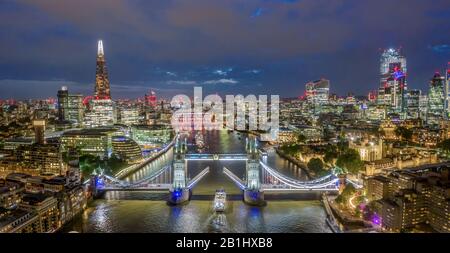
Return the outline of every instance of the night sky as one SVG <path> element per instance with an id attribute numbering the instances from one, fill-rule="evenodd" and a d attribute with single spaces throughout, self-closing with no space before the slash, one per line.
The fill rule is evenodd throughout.
<path id="1" fill-rule="evenodd" d="M 283 97 L 295 97 L 303 94 L 306 82 L 324 77 L 331 80 L 331 92 L 344 95 L 351 91 L 358 95 L 365 95 L 379 86 L 379 59 L 381 48 L 400 47 L 408 62 L 408 87 L 427 90 L 428 81 L 436 71 L 445 69 L 450 59 L 450 0 L 366 0 L 220 0 L 158 0 L 131 0 L 127 1 L 111 0 L 0 0 L 0 99 L 13 97 L 17 99 L 55 97 L 58 87 L 67 85 L 70 92 L 92 95 L 94 88 L 97 39 L 103 39 L 113 98 L 140 97 L 152 88 L 161 96 L 167 97 L 182 93 L 191 94 L 195 85 L 204 86 L 204 95 L 212 93 L 227 94 L 278 94 Z"/>

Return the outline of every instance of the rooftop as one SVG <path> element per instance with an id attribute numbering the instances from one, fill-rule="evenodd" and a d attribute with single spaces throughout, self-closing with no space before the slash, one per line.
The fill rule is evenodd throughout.
<path id="1" fill-rule="evenodd" d="M 29 204 L 33 205 L 38 204 L 46 200 L 49 196 L 45 194 L 41 193 L 27 193 L 22 197 L 22 201 Z"/>
<path id="2" fill-rule="evenodd" d="M 13 222 L 18 219 L 23 217 L 29 214 L 29 212 L 19 209 L 12 210 L 8 210 L 3 208 L 0 208 L 0 228 L 5 226 Z"/>

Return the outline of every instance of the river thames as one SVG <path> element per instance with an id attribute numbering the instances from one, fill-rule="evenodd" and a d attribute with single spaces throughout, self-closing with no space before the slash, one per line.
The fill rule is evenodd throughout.
<path id="1" fill-rule="evenodd" d="M 170 206 L 166 204 L 164 193 L 160 194 L 144 192 L 107 192 L 103 198 L 91 202 L 83 214 L 65 227 L 63 231 L 73 231 L 89 233 L 166 232 L 194 233 L 199 232 L 216 232 L 279 233 L 298 232 L 316 233 L 331 232 L 325 221 L 326 214 L 319 200 L 284 199 L 268 200 L 266 207 L 254 207 L 246 205 L 239 198 L 241 191 L 231 180 L 221 172 L 224 166 L 243 179 L 245 171 L 245 161 L 188 161 L 188 177 L 192 178 L 206 167 L 210 166 L 210 171 L 193 189 L 192 201 L 182 206 Z M 206 153 L 245 153 L 245 135 L 237 132 L 219 131 L 205 132 Z M 285 175 L 301 179 L 307 179 L 302 169 L 280 157 L 274 152 L 269 151 L 267 161 L 270 166 L 277 169 Z M 144 168 L 127 177 L 126 180 L 133 181 L 151 174 L 163 166 L 170 164 L 172 160 L 172 149 Z M 216 214 L 213 210 L 211 197 L 218 188 L 223 188 L 230 197 L 227 203 L 227 208 L 223 214 Z M 189 152 L 197 152 L 192 136 L 188 141 Z"/>

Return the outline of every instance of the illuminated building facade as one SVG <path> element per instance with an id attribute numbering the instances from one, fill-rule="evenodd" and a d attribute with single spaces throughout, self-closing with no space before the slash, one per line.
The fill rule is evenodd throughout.
<path id="1" fill-rule="evenodd" d="M 138 143 L 142 150 L 147 150 L 161 147 L 163 145 L 170 142 L 172 137 L 173 137 L 173 133 L 172 129 L 162 125 L 154 125 L 150 126 L 144 125 L 136 125 L 132 127 L 131 134 L 131 138 Z"/>
<path id="2" fill-rule="evenodd" d="M 97 100 L 90 100 L 90 110 L 85 113 L 84 122 L 84 126 L 90 128 L 100 127 L 105 126 L 110 126 L 116 123 L 116 109 L 115 104 L 112 100 L 108 99 L 101 99 Z"/>
<path id="3" fill-rule="evenodd" d="M 64 172 L 65 169 L 59 147 L 58 145 L 48 144 L 34 144 L 29 146 L 20 146 L 16 151 L 17 161 L 24 167 L 28 167 L 38 171 L 42 174 L 53 175 L 59 175 Z"/>
<path id="4" fill-rule="evenodd" d="M 141 123 L 142 119 L 141 115 L 140 117 L 140 112 L 138 108 L 136 107 L 121 107 L 119 108 L 118 109 L 118 121 L 120 124 L 129 125 L 135 125 Z"/>
<path id="5" fill-rule="evenodd" d="M 156 108 L 157 104 L 157 100 L 156 93 L 152 90 L 151 89 L 150 94 L 146 94 L 145 96 L 145 100 L 146 106 L 149 106 L 153 108 Z"/>
<path id="6" fill-rule="evenodd" d="M 426 120 L 428 125 L 438 125 L 440 120 L 442 120 L 445 116 L 445 78 L 440 75 L 439 73 L 435 73 L 433 77 L 430 82 L 428 97 L 428 101 L 427 116 Z"/>
<path id="7" fill-rule="evenodd" d="M 446 107 L 446 119 L 450 119 L 450 62 L 448 62 L 448 64 L 446 72 L 446 82 L 445 86 L 446 102 L 445 109 Z"/>
<path id="8" fill-rule="evenodd" d="M 58 102 L 58 120 L 61 121 L 65 121 L 66 117 L 65 109 L 66 110 L 68 106 L 68 90 L 66 86 L 62 86 L 60 90 L 59 89 L 57 94 Z"/>
<path id="9" fill-rule="evenodd" d="M 407 102 L 407 119 L 418 119 L 420 114 L 420 102 L 421 90 L 415 89 L 413 89 L 408 91 Z"/>
<path id="10" fill-rule="evenodd" d="M 404 230 L 411 229 L 420 224 L 428 224 L 434 231 L 445 233 L 450 233 L 450 193 L 448 168 L 444 168 L 436 171 L 431 167 L 431 171 L 396 171 L 384 176 L 379 175 L 369 178 L 365 181 L 368 198 L 381 206 L 379 212 L 381 216 L 382 225 L 385 229 L 398 232 Z"/>
<path id="11" fill-rule="evenodd" d="M 102 40 L 98 41 L 98 48 L 96 66 L 96 71 L 95 92 L 95 98 L 98 99 L 109 99 L 111 98 L 110 91 L 110 86 L 106 64 Z"/>
<path id="12" fill-rule="evenodd" d="M 128 163 L 128 164 L 132 164 L 141 162 L 143 158 L 142 152 L 138 144 L 133 140 L 125 136 L 113 136 L 112 141 L 113 153 L 119 156 L 119 158 Z"/>
<path id="13" fill-rule="evenodd" d="M 82 95 L 73 94 L 69 94 L 67 87 L 63 86 L 57 93 L 58 99 L 58 119 L 60 122 L 69 121 L 76 124 L 82 124 L 84 107 L 83 106 L 83 99 Z"/>
<path id="14" fill-rule="evenodd" d="M 390 112 L 400 113 L 405 112 L 406 106 L 407 87 L 406 76 L 407 75 L 406 58 L 400 54 L 399 50 L 393 49 L 392 48 L 384 51 L 382 54 L 380 61 L 380 86 L 378 94 L 378 104 L 387 106 Z"/>
<path id="15" fill-rule="evenodd" d="M 360 154 L 361 160 L 370 162 L 373 161 L 382 159 L 382 141 L 374 142 L 369 141 L 367 140 L 363 140 L 365 141 L 355 142 L 351 141 L 349 144 L 349 148 L 354 149 Z"/>
<path id="16" fill-rule="evenodd" d="M 66 132 L 61 136 L 61 146 L 62 152 L 67 152 L 71 150 L 77 150 L 81 155 L 88 154 L 101 157 L 102 158 L 106 157 L 110 157 L 112 150 L 112 136 L 115 136 L 117 133 L 115 129 L 110 129 L 94 128 L 92 129 L 74 130 Z"/>
<path id="17" fill-rule="evenodd" d="M 306 91 L 306 97 L 307 101 L 315 105 L 320 105 L 327 104 L 329 100 L 330 81 L 325 79 L 322 79 L 311 82 L 310 82 L 305 85 Z"/>
<path id="18" fill-rule="evenodd" d="M 40 144 L 44 144 L 45 142 L 45 136 L 46 122 L 45 120 L 37 119 L 35 120 L 33 120 L 33 126 L 35 134 L 35 143 Z"/>

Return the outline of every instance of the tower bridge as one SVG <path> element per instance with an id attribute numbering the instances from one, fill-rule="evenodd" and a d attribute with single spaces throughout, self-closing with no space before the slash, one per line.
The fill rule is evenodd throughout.
<path id="1" fill-rule="evenodd" d="M 169 192 L 169 202 L 173 204 L 179 204 L 190 200 L 192 194 L 192 190 L 198 182 L 202 180 L 210 171 L 209 167 L 204 168 L 201 172 L 191 179 L 187 177 L 188 165 L 187 161 L 245 161 L 246 165 L 245 175 L 243 179 L 236 175 L 230 170 L 224 167 L 223 174 L 236 184 L 243 192 L 243 198 L 245 202 L 251 205 L 261 205 L 265 204 L 264 197 L 264 193 L 275 193 L 279 194 L 296 192 L 300 193 L 305 192 L 338 192 L 340 184 L 350 183 L 358 188 L 363 187 L 355 182 L 345 179 L 345 180 L 332 173 L 320 178 L 308 181 L 303 181 L 283 175 L 276 169 L 269 166 L 264 159 L 266 153 L 260 151 L 257 147 L 256 139 L 246 141 L 246 153 L 238 154 L 226 154 L 210 153 L 202 154 L 194 153 L 187 154 L 187 145 L 186 140 L 182 141 L 177 137 L 174 147 L 174 156 L 172 165 L 166 166 L 156 171 L 149 176 L 136 181 L 131 181 L 120 180 L 114 177 L 103 174 L 94 176 L 91 180 L 91 186 L 94 192 L 94 196 L 98 196 L 107 191 L 146 191 Z"/>

